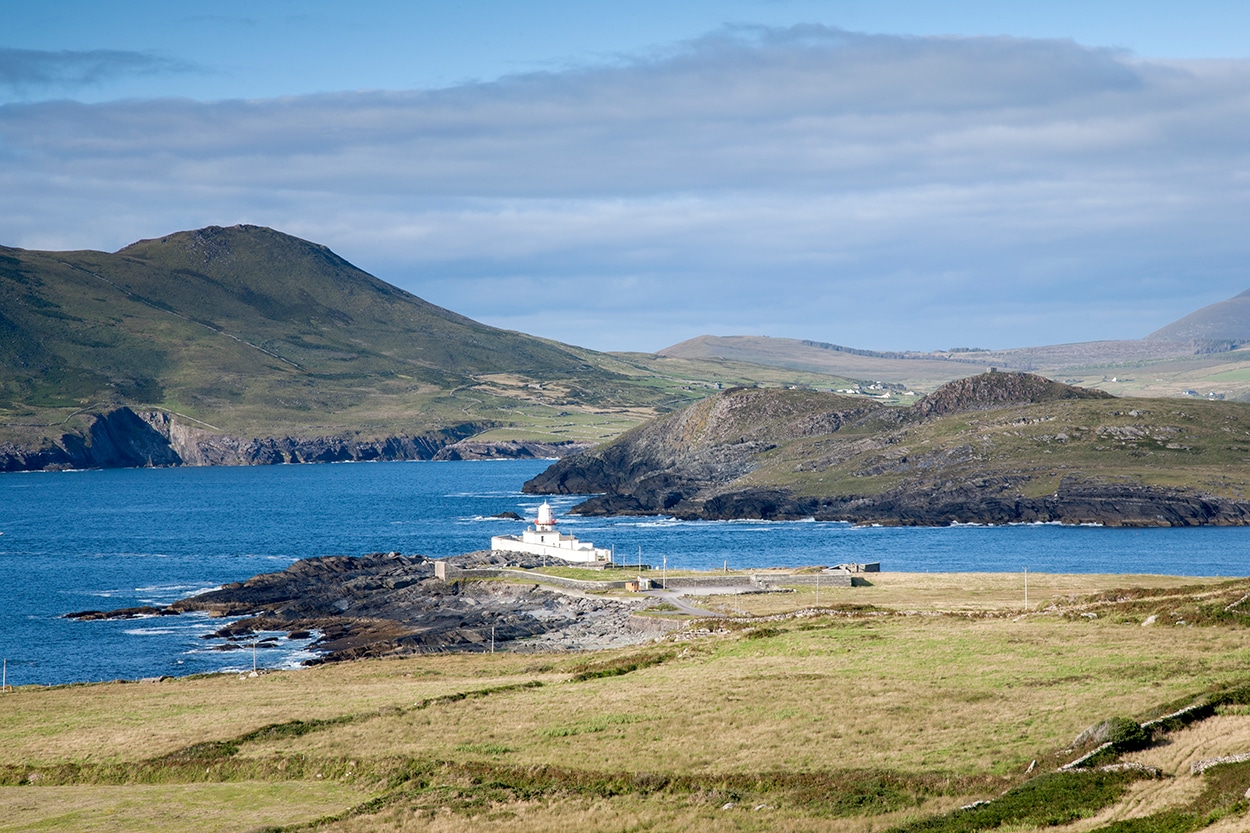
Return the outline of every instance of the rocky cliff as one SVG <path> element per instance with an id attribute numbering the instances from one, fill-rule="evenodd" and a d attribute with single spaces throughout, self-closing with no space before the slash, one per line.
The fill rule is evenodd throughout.
<path id="1" fill-rule="evenodd" d="M 1250 523 L 1250 406 L 1234 403 L 1121 400 L 1024 373 L 991 373 L 951 383 L 907 409 L 887 407 L 868 400 L 802 391 L 735 389 L 635 429 L 609 445 L 562 459 L 524 486 L 531 493 L 598 493 L 572 511 L 584 514 L 667 514 L 684 518 L 822 519 L 866 523 L 921 525 L 1052 522 L 1142 526 L 1239 525 Z"/>
<path id="2" fill-rule="evenodd" d="M 585 443 L 485 442 L 469 439 L 489 426 L 485 424 L 469 422 L 422 434 L 367 438 L 348 435 L 239 438 L 188 424 L 176 416 L 162 411 L 136 411 L 123 407 L 86 416 L 87 426 L 82 433 L 67 433 L 36 448 L 0 443 L 0 471 L 51 470 L 158 466 L 259 465 L 314 462 L 557 457 L 585 449 Z"/>

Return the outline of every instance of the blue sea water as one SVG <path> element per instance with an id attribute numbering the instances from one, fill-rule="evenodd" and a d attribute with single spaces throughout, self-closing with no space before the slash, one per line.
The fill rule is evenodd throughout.
<path id="1" fill-rule="evenodd" d="M 252 668 L 252 652 L 215 652 L 202 637 L 222 624 L 203 615 L 89 622 L 63 619 L 67 612 L 169 603 L 188 595 L 263 572 L 281 570 L 300 557 L 392 551 L 441 557 L 488 547 L 490 536 L 518 530 L 519 524 L 490 517 L 506 510 L 532 517 L 543 498 L 520 494 L 521 483 L 547 466 L 545 460 L 345 464 L 263 467 L 187 468 L 0 474 L 0 656 L 7 660 L 8 684 L 48 684 Z M 1177 574 L 1199 576 L 1250 575 L 1250 529 L 1218 528 L 1136 530 L 1049 526 L 918 528 L 862 528 L 819 522 L 685 522 L 662 518 L 580 518 L 561 515 L 561 526 L 596 545 L 614 547 L 618 561 L 701 569 L 807 565 L 878 561 L 889 571 L 1002 571 Z M 257 663 L 268 667 L 296 665 L 307 657 L 306 644 L 281 640 L 278 647 L 258 649 Z M 578 501 L 576 497 L 550 498 L 559 514 Z"/>

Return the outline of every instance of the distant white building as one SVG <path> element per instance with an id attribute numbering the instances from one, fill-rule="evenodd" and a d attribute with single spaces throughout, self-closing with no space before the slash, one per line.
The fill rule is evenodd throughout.
<path id="1" fill-rule="evenodd" d="M 524 531 L 521 536 L 506 535 L 491 537 L 491 550 L 514 552 L 558 558 L 578 563 L 611 562 L 612 554 L 609 549 L 597 548 L 588 542 L 581 542 L 575 536 L 562 534 L 556 528 L 556 522 L 550 506 L 545 501 L 539 508 L 535 524 Z"/>

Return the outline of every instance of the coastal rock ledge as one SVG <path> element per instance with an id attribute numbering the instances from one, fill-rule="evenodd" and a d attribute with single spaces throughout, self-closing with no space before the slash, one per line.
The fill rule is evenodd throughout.
<path id="1" fill-rule="evenodd" d="M 438 579 L 432 559 L 395 553 L 378 553 L 359 557 L 331 556 L 301 559 L 282 572 L 264 574 L 158 608 L 152 607 L 71 613 L 66 618 L 85 620 L 169 616 L 198 611 L 233 620 L 205 638 L 217 641 L 216 650 L 247 647 L 258 633 L 286 632 L 291 638 L 319 635 L 309 648 L 318 655 L 309 664 L 373 657 L 434 653 L 503 651 L 542 652 L 607 648 L 639 643 L 657 635 L 654 621 L 634 615 L 642 602 L 594 597 L 547 589 L 535 583 Z M 462 569 L 539 566 L 540 558 L 528 563 L 481 551 L 447 559 L 448 564 Z"/>
<path id="2" fill-rule="evenodd" d="M 734 388 L 630 431 L 613 443 L 561 459 L 523 486 L 531 494 L 595 494 L 570 511 L 586 515 L 666 515 L 684 519 L 812 519 L 886 525 L 1049 523 L 1148 526 L 1247 525 L 1250 519 L 1250 406 L 1245 403 L 1124 400 L 1028 374 L 993 372 L 951 383 L 907 408 L 891 407 L 865 398 L 798 390 Z"/>
<path id="3" fill-rule="evenodd" d="M 107 411 L 79 415 L 86 423 L 81 431 L 63 433 L 58 440 L 46 440 L 34 447 L 0 442 L 0 472 L 49 470 L 183 466 L 260 465 L 362 461 L 556 458 L 585 449 L 590 444 L 573 442 L 477 441 L 472 437 L 493 426 L 483 423 L 469 422 L 413 435 L 402 434 L 377 438 L 347 434 L 336 436 L 274 436 L 244 439 L 193 425 L 187 420 L 160 410 L 138 411 L 121 407 Z"/>

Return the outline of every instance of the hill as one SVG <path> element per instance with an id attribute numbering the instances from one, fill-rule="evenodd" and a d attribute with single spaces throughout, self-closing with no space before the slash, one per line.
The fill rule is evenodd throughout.
<path id="1" fill-rule="evenodd" d="M 990 373 L 951 383 L 906 409 L 857 398 L 803 391 L 741 389 L 724 392 L 628 432 L 612 443 L 565 458 L 524 486 L 532 493 L 603 493 L 573 510 L 586 514 L 665 514 L 683 518 L 817 519 L 889 524 L 1057 522 L 1144 526 L 1250 523 L 1250 404 L 1139 399 L 1127 400 L 1021 373 Z"/>
<path id="2" fill-rule="evenodd" d="M 939 383 L 982 372 L 986 369 L 985 363 L 975 356 L 953 358 L 935 354 L 902 352 L 896 353 L 862 350 L 814 341 L 762 336 L 717 336 L 703 335 L 660 350 L 657 355 L 690 359 L 707 359 L 720 358 L 807 371 L 836 374 L 855 378 L 870 379 L 928 389 L 936 379 Z"/>
<path id="3" fill-rule="evenodd" d="M 718 382 L 779 375 L 770 368 L 720 367 L 703 374 L 689 363 L 671 374 L 651 363 L 623 359 L 485 325 L 444 309 L 369 275 L 318 244 L 256 226 L 208 227 L 135 243 L 115 253 L 0 250 L 0 469 L 50 467 L 428 457 L 470 436 L 486 444 L 464 449 L 464 454 L 559 453 L 561 444 L 596 443 L 648 417 L 702 396 Z M 805 374 L 786 373 L 787 382 Z"/>
<path id="4" fill-rule="evenodd" d="M 1230 299 L 1210 305 L 1183 317 L 1147 336 L 1146 340 L 1159 341 L 1189 341 L 1226 342 L 1236 345 L 1250 343 L 1250 289 Z"/>

